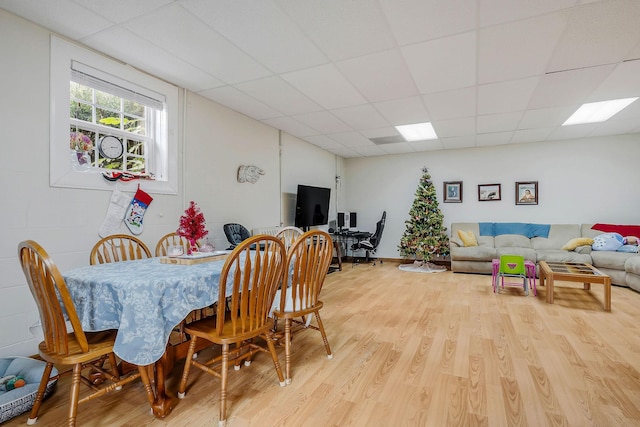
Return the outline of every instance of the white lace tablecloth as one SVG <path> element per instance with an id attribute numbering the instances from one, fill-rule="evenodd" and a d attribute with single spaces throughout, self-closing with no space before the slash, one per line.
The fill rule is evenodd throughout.
<path id="1" fill-rule="evenodd" d="M 192 310 L 206 307 L 218 301 L 220 275 L 224 260 L 187 265 L 162 264 L 159 258 L 145 259 L 82 267 L 67 271 L 63 274 L 72 297 L 79 317 L 85 331 L 118 330 L 114 351 L 122 360 L 138 365 L 146 365 L 156 362 L 163 354 L 171 332 Z"/>

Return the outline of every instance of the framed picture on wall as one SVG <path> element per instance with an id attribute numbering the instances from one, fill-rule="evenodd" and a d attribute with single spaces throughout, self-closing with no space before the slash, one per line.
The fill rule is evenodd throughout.
<path id="1" fill-rule="evenodd" d="M 478 201 L 497 201 L 501 200 L 501 184 L 482 184 L 478 186 Z"/>
<path id="2" fill-rule="evenodd" d="M 515 197 L 516 205 L 538 205 L 538 181 L 533 181 L 531 182 L 516 182 L 515 190 L 516 192 Z"/>
<path id="3" fill-rule="evenodd" d="M 444 193 L 443 202 L 446 203 L 461 203 L 463 199 L 462 200 L 463 195 L 462 193 L 463 185 L 462 181 L 453 181 L 449 182 L 444 182 L 444 186 L 443 195 Z"/>

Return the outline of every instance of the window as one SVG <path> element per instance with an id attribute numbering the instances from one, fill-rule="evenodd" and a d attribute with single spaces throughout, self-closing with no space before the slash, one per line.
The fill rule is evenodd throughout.
<path id="1" fill-rule="evenodd" d="M 136 173 L 148 178 L 145 182 L 145 191 L 173 194 L 177 192 L 177 134 L 178 88 L 110 59 L 52 36 L 51 50 L 51 123 L 50 184 L 54 186 L 102 189 L 113 189 L 113 183 L 103 178 L 104 172 L 115 171 Z"/>

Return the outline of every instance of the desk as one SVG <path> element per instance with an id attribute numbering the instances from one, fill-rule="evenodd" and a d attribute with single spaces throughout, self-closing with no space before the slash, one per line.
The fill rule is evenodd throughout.
<path id="1" fill-rule="evenodd" d="M 332 239 L 336 242 L 338 247 L 344 246 L 347 255 L 352 245 L 366 239 L 371 238 L 372 234 L 368 232 L 356 231 L 342 231 L 331 234 Z M 352 259 L 353 257 L 353 248 L 352 251 Z"/>
<path id="2" fill-rule="evenodd" d="M 162 264 L 159 257 L 139 260 L 87 266 L 67 271 L 63 274 L 80 320 L 85 331 L 118 330 L 113 352 L 125 361 L 140 366 L 155 364 L 157 369 L 156 400 L 152 406 L 155 416 L 163 417 L 171 411 L 171 400 L 164 392 L 164 365 L 163 360 L 171 332 L 192 310 L 204 308 L 218 301 L 219 280 L 224 261 L 220 260 L 191 265 Z"/>

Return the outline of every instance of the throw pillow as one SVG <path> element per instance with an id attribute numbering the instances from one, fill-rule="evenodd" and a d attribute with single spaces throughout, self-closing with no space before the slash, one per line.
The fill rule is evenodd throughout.
<path id="1" fill-rule="evenodd" d="M 623 237 L 618 233 L 605 233 L 595 237 L 591 248 L 595 251 L 617 251 L 618 248 L 623 245 Z"/>
<path id="2" fill-rule="evenodd" d="M 579 237 L 581 238 L 574 238 L 569 240 L 561 249 L 571 251 L 576 249 L 577 247 L 582 246 L 591 246 L 593 243 L 593 239 L 584 237 Z"/>
<path id="3" fill-rule="evenodd" d="M 465 247 L 478 246 L 477 240 L 475 234 L 471 231 L 466 231 L 458 230 L 458 235 L 464 244 Z"/>

